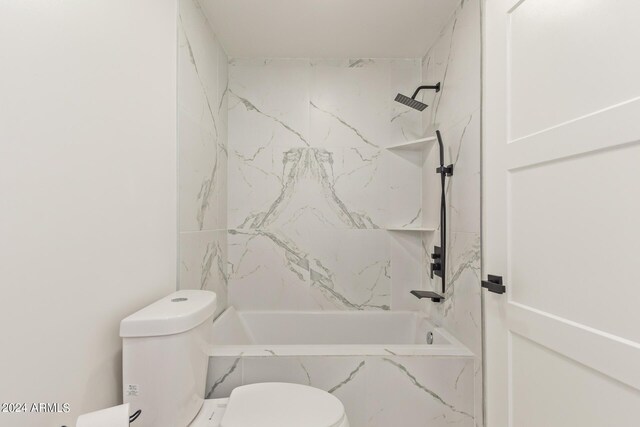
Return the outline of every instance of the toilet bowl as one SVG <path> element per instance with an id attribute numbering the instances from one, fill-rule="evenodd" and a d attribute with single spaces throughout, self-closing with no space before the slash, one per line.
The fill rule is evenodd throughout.
<path id="1" fill-rule="evenodd" d="M 336 397 L 325 391 L 304 385 L 285 383 L 260 383 L 240 386 L 233 390 L 229 398 L 204 400 L 204 396 L 212 335 L 212 325 L 216 304 L 216 296 L 214 292 L 195 290 L 182 290 L 163 298 L 122 320 L 119 332 L 123 340 L 123 401 L 129 404 L 132 412 L 140 410 L 140 415 L 131 425 L 135 427 L 349 427 L 343 404 Z"/>
<path id="2" fill-rule="evenodd" d="M 260 383 L 236 387 L 228 399 L 215 399 L 205 400 L 203 406 L 194 420 L 189 427 L 341 427 L 349 427 L 342 403 L 334 396 L 324 391 L 309 386 L 285 383 Z"/>

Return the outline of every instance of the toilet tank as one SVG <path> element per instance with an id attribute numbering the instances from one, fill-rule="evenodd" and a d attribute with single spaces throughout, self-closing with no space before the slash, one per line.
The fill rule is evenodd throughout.
<path id="1" fill-rule="evenodd" d="M 216 305 L 216 294 L 208 291 L 194 290 L 181 290 L 161 299 L 135 313 L 121 321 L 120 334 L 123 340 L 123 401 L 130 404 L 132 413 L 138 410 L 143 411 L 135 423 L 135 427 L 186 427 L 198 413 L 204 401 L 206 377 L 209 357 L 207 351 L 212 339 L 213 316 Z"/>

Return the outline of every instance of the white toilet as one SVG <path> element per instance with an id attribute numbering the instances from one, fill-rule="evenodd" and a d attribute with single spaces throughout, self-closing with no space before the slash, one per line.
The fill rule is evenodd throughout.
<path id="1" fill-rule="evenodd" d="M 211 292 L 196 290 L 177 291 L 122 320 L 119 333 L 123 339 L 123 374 L 124 402 L 129 404 L 132 412 L 142 410 L 141 414 L 131 425 L 135 427 L 349 427 L 343 404 L 334 396 L 324 391 L 304 385 L 281 383 L 261 383 L 241 386 L 233 390 L 229 398 L 204 400 L 206 377 L 209 359 L 207 348 L 211 345 L 213 315 L 216 307 L 216 294 Z"/>

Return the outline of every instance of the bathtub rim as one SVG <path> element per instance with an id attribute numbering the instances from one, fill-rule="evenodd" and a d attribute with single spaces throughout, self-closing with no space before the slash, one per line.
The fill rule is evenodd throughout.
<path id="1" fill-rule="evenodd" d="M 260 345 L 251 344 L 247 345 L 224 345 L 210 346 L 208 353 L 209 357 L 260 357 L 333 356 L 337 357 L 364 356 L 408 357 L 415 356 L 450 357 L 473 358 L 474 354 L 464 346 L 416 344 L 412 345 L 390 345 L 386 346 L 376 345 L 346 345 L 342 344 L 328 345 Z"/>
<path id="2" fill-rule="evenodd" d="M 395 313 L 409 313 L 416 314 L 429 322 L 433 327 L 433 331 L 438 333 L 447 340 L 448 344 L 277 344 L 273 345 L 267 344 L 235 344 L 231 345 L 221 344 L 210 345 L 208 349 L 209 356 L 216 357 L 272 357 L 295 356 L 421 356 L 448 357 L 475 357 L 473 353 L 449 332 L 444 328 L 436 326 L 431 321 L 424 313 L 413 311 L 395 311 Z M 243 313 L 231 306 L 225 309 L 213 323 L 222 318 L 229 312 Z M 324 314 L 338 313 L 338 311 L 319 311 L 313 313 Z M 283 310 L 277 312 L 292 313 L 300 313 L 300 311 L 290 310 Z M 244 312 L 267 312 L 263 310 L 247 310 Z"/>

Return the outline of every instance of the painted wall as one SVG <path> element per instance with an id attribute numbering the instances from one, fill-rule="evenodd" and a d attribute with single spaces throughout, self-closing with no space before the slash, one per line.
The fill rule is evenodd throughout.
<path id="1" fill-rule="evenodd" d="M 446 298 L 442 304 L 425 304 L 425 309 L 432 319 L 452 333 L 476 354 L 476 416 L 478 424 L 482 421 L 481 391 L 482 324 L 480 274 L 480 168 L 481 164 L 480 151 L 481 59 L 480 0 L 465 0 L 443 30 L 439 39 L 429 50 L 423 59 L 423 81 L 428 82 L 442 82 L 443 88 L 439 93 L 427 92 L 424 100 L 431 106 L 424 111 L 423 125 L 427 133 L 440 128 L 445 146 L 445 164 L 454 164 L 454 175 L 448 179 L 446 190 L 448 227 L 447 244 L 448 257 Z M 435 171 L 438 160 L 438 150 L 435 146 L 424 158 L 423 197 L 425 215 L 436 219 L 439 215 L 439 178 Z M 440 289 L 441 281 L 436 277 L 434 281 L 429 278 L 430 257 L 434 244 L 439 243 L 439 233 L 426 235 L 423 242 L 424 278 L 424 289 Z"/>
<path id="2" fill-rule="evenodd" d="M 70 403 L 70 414 L 0 414 L 0 425 L 23 426 L 73 426 L 77 415 L 121 402 L 121 343 L 118 324 L 123 317 L 175 289 L 176 275 L 176 87 L 176 2 L 172 0 L 108 0 L 55 2 L 39 0 L 4 1 L 0 6 L 0 50 L 2 57 L 0 116 L 0 325 L 3 346 L 0 355 L 0 402 Z"/>
<path id="3" fill-rule="evenodd" d="M 229 124 L 229 302 L 238 309 L 295 310 L 387 310 L 393 308 L 392 248 L 386 227 L 421 222 L 419 163 L 407 168 L 405 159 L 385 150 L 386 146 L 415 138 L 421 130 L 421 117 L 393 100 L 397 92 L 411 92 L 420 81 L 420 59 L 395 60 L 232 59 L 230 63 Z M 399 286 L 418 286 L 421 267 L 417 264 L 414 284 L 403 282 Z"/>
<path id="4" fill-rule="evenodd" d="M 180 246 L 179 287 L 183 289 L 203 289 L 215 291 L 218 297 L 217 313 L 222 312 L 226 306 L 227 294 L 227 176 L 227 92 L 227 56 L 196 0 L 181 0 L 179 13 L 178 76 L 178 129 L 179 161 Z"/>

